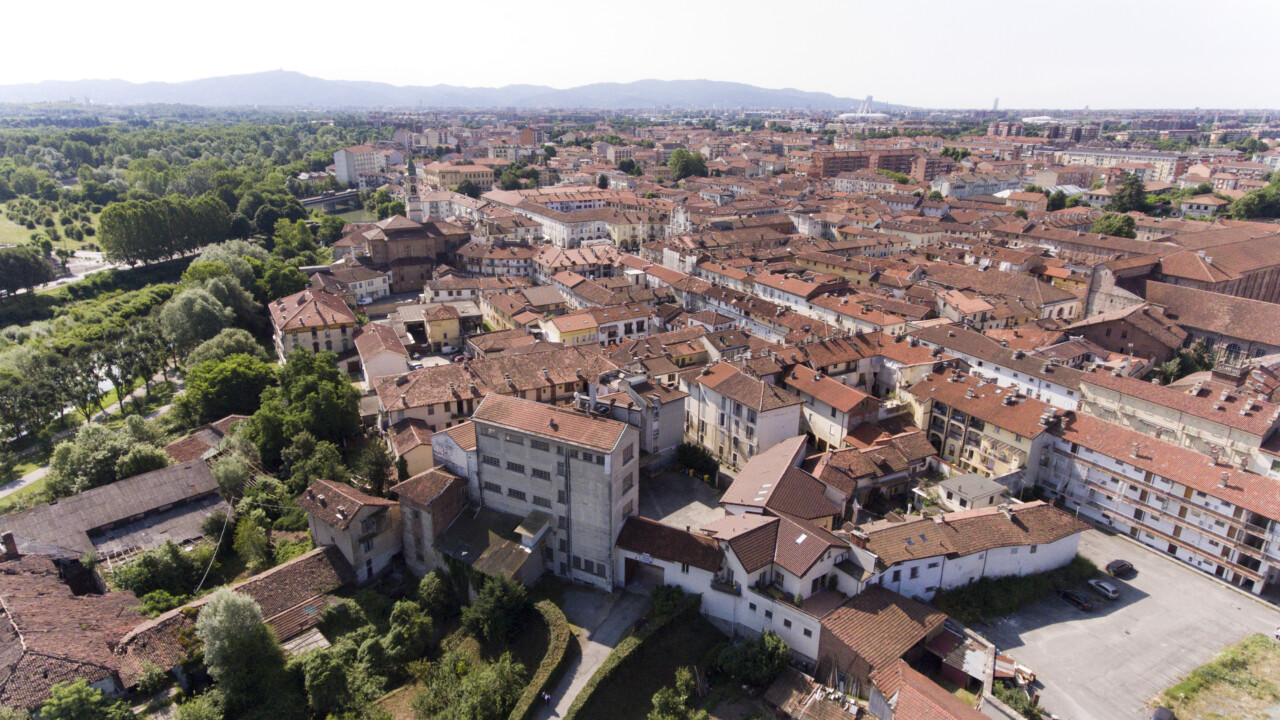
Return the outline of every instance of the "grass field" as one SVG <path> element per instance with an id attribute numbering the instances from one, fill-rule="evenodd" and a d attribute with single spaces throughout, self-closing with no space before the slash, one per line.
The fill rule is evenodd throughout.
<path id="1" fill-rule="evenodd" d="M 1272 718 L 1280 716 L 1280 644 L 1262 634 L 1254 634 L 1237 644 L 1226 648 L 1213 660 L 1192 671 L 1186 678 L 1164 692 L 1158 701 L 1175 710 L 1179 720 L 1214 720 Z"/>
<path id="2" fill-rule="evenodd" d="M 0 246 L 7 245 L 20 245 L 28 242 L 31 234 L 40 230 L 30 230 L 11 221 L 4 215 L 0 213 Z M 81 249 L 88 245 L 96 243 L 97 237 L 87 237 L 82 241 L 76 241 L 63 236 L 53 246 L 75 250 Z M 93 226 L 97 227 L 97 215 L 93 215 Z M 59 227 L 60 233 L 63 228 Z"/>
<path id="3" fill-rule="evenodd" d="M 363 222 L 373 222 L 378 220 L 377 216 L 373 213 L 363 209 L 353 210 L 334 214 L 348 222 L 354 223 Z"/>
<path id="4" fill-rule="evenodd" d="M 695 667 L 705 671 L 704 663 L 710 650 L 727 638 L 701 615 L 695 613 L 690 619 L 679 624 L 669 626 L 644 642 L 626 661 L 628 672 L 623 666 L 598 686 L 591 702 L 582 708 L 579 718 L 583 720 L 644 720 L 653 707 L 652 698 L 657 691 L 674 683 L 675 671 L 682 666 Z M 720 694 L 714 692 L 702 701 L 713 704 L 727 699 Z"/>

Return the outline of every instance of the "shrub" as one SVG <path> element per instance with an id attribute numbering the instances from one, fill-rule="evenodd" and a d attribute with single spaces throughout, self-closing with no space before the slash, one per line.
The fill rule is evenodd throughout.
<path id="1" fill-rule="evenodd" d="M 1005 616 L 1054 593 L 1057 589 L 1077 585 L 1097 574 L 1097 568 L 1091 561 L 1077 555 L 1069 564 L 1047 572 L 1019 577 L 1015 576 L 994 579 L 984 578 L 964 586 L 938 593 L 933 600 L 933 605 L 966 625 L 976 624 L 986 618 Z"/>
<path id="2" fill-rule="evenodd" d="M 170 677 L 166 671 L 151 663 L 145 663 L 143 672 L 138 681 L 138 691 L 144 695 L 153 695 L 167 687 L 170 681 Z"/>
<path id="3" fill-rule="evenodd" d="M 789 647 L 773 630 L 766 630 L 759 638 L 736 645 L 727 645 L 718 652 L 714 660 L 714 667 L 736 680 L 759 687 L 767 686 L 786 668 L 790 653 Z"/>
<path id="4" fill-rule="evenodd" d="M 540 694 L 549 691 L 557 685 L 576 649 L 572 629 L 560 608 L 550 601 L 544 600 L 537 603 L 534 607 L 542 616 L 548 627 L 548 648 L 536 672 L 510 714 L 509 720 L 527 720 L 535 714 Z"/>
<path id="5" fill-rule="evenodd" d="M 669 615 L 683 606 L 687 595 L 680 586 L 668 585 L 662 585 L 654 588 L 651 592 L 651 601 L 654 615 L 661 616 Z"/>
<path id="6" fill-rule="evenodd" d="M 162 589 L 158 589 L 146 594 L 140 598 L 142 605 L 143 612 L 150 616 L 154 617 L 184 604 L 190 599 L 188 595 L 173 595 Z"/>
<path id="7" fill-rule="evenodd" d="M 1002 682 L 995 682 L 992 689 L 994 696 L 1010 708 L 1028 720 L 1040 720 L 1042 715 L 1038 707 L 1034 705 L 1025 691 L 1008 686 Z"/>
<path id="8" fill-rule="evenodd" d="M 697 473 L 703 475 L 709 475 L 714 478 L 718 476 L 719 464 L 715 457 L 702 447 L 688 443 L 684 443 L 677 447 L 677 460 L 682 466 L 692 469 Z"/>

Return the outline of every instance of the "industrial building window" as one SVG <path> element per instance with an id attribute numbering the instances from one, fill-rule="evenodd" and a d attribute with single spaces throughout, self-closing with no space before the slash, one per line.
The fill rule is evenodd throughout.
<path id="1" fill-rule="evenodd" d="M 604 465 L 605 455 L 595 455 L 595 463 L 602 466 Z"/>
<path id="2" fill-rule="evenodd" d="M 574 555 L 576 556 L 572 556 L 572 565 L 574 569 L 582 569 L 582 559 L 578 556 Z"/>
<path id="3" fill-rule="evenodd" d="M 512 488 L 508 488 L 507 493 L 508 497 L 521 501 L 525 501 L 527 496 L 525 492 Z"/>
<path id="4" fill-rule="evenodd" d="M 550 447 L 549 443 L 544 441 L 538 440 L 530 440 L 530 447 L 537 450 L 544 451 L 549 451 Z"/>
<path id="5" fill-rule="evenodd" d="M 509 471 L 521 474 L 525 474 L 525 465 L 508 461 L 506 464 L 506 469 Z"/>
<path id="6" fill-rule="evenodd" d="M 749 603 L 749 609 L 752 613 L 757 611 L 757 607 L 755 603 Z"/>
<path id="7" fill-rule="evenodd" d="M 802 634 L 806 637 L 811 637 L 813 632 L 809 629 L 804 629 Z"/>
<path id="8" fill-rule="evenodd" d="M 623 463 L 629 462 L 633 459 L 634 455 L 634 445 L 629 445 L 624 449 L 623 456 Z"/>
<path id="9" fill-rule="evenodd" d="M 784 619 L 783 623 L 785 628 L 791 628 L 792 626 L 792 621 L 788 619 Z"/>
<path id="10" fill-rule="evenodd" d="M 592 453 L 583 453 L 582 458 L 584 462 L 593 462 L 594 457 Z"/>
<path id="11" fill-rule="evenodd" d="M 557 500 L 560 504 L 567 504 L 566 499 L 566 494 L 564 490 L 558 491 Z"/>
<path id="12" fill-rule="evenodd" d="M 766 610 L 764 614 L 766 619 L 772 619 L 773 615 L 772 611 L 768 610 Z"/>
<path id="13" fill-rule="evenodd" d="M 544 480 L 548 481 L 552 478 L 548 471 L 536 468 L 531 470 L 531 475 L 536 479 Z"/>
<path id="14" fill-rule="evenodd" d="M 514 435 L 510 433 L 506 433 L 505 438 L 506 442 L 520 445 L 524 445 L 524 438 Z"/>
<path id="15" fill-rule="evenodd" d="M 484 464 L 496 467 L 500 467 L 500 460 L 496 457 L 486 455 L 482 457 L 483 464 Z"/>
<path id="16" fill-rule="evenodd" d="M 551 502 L 549 499 L 534 495 L 532 501 L 535 506 L 547 508 L 551 508 Z"/>
<path id="17" fill-rule="evenodd" d="M 501 487 L 494 483 L 485 481 L 483 484 L 483 489 L 487 491 L 501 493 Z"/>

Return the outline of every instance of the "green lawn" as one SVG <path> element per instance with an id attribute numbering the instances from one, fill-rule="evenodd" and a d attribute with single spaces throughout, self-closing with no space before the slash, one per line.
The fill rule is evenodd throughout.
<path id="1" fill-rule="evenodd" d="M 0 245 L 18 245 L 27 243 L 34 232 L 41 232 L 43 228 L 32 230 L 17 224 L 4 215 L 0 213 Z M 55 248 L 60 247 L 75 250 L 79 250 L 90 244 L 96 244 L 97 237 L 87 237 L 82 241 L 76 241 L 63 236 L 53 244 Z M 92 226 L 97 227 L 97 215 L 92 215 Z M 58 229 L 61 234 L 64 228 L 59 225 Z"/>
<path id="2" fill-rule="evenodd" d="M 700 614 L 694 614 L 690 619 L 663 629 L 640 645 L 612 675 L 600 683 L 588 704 L 584 706 L 578 716 L 579 720 L 645 720 L 652 707 L 652 697 L 659 690 L 674 683 L 676 669 L 683 666 L 696 667 L 704 671 L 706 658 L 711 649 L 727 638 Z M 724 698 L 713 691 L 703 702 L 718 702 Z"/>
<path id="3" fill-rule="evenodd" d="M 16 509 L 15 506 L 20 500 L 27 499 L 43 490 L 48 476 L 45 477 L 0 499 L 0 514 L 6 514 Z"/>
<path id="4" fill-rule="evenodd" d="M 350 223 L 371 222 L 378 221 L 376 214 L 363 209 L 359 209 L 334 214 L 337 216 Z"/>

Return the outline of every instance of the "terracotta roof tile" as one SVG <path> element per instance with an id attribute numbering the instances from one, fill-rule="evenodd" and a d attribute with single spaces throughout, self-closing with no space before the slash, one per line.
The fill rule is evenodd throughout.
<path id="1" fill-rule="evenodd" d="M 838 642 L 842 643 L 867 662 L 873 672 L 888 667 L 914 646 L 940 628 L 947 616 L 927 605 L 900 595 L 878 585 L 870 585 L 843 605 L 822 618 L 821 624 Z"/>
<path id="2" fill-rule="evenodd" d="M 702 534 L 684 531 L 649 519 L 633 516 L 628 518 L 622 527 L 615 544 L 621 549 L 639 553 L 645 553 L 664 561 L 687 564 L 714 573 L 719 569 L 723 557 L 718 544 L 714 539 Z"/>

